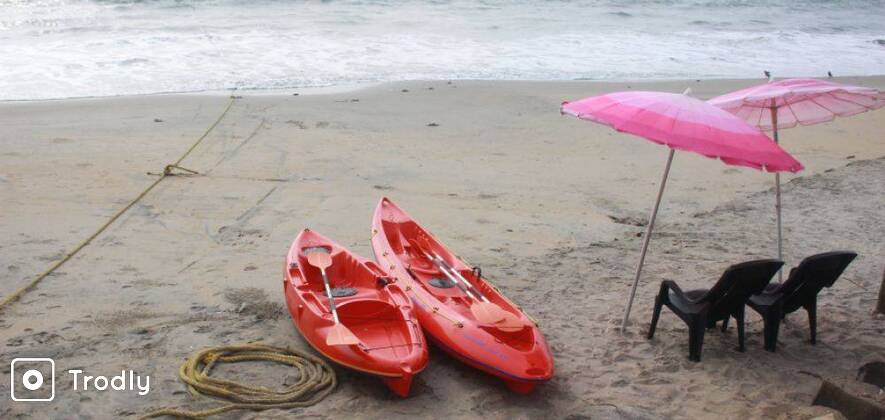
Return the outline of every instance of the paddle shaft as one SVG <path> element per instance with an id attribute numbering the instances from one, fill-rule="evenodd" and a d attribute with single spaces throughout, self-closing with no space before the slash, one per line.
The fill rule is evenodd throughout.
<path id="1" fill-rule="evenodd" d="M 462 281 L 467 287 L 471 289 L 473 293 L 479 297 L 483 302 L 489 302 L 489 300 L 465 278 L 455 269 L 447 264 L 444 259 L 435 252 L 432 254 L 435 256 L 438 263 L 448 269 Z"/>
<path id="2" fill-rule="evenodd" d="M 330 283 L 324 268 L 320 268 L 322 276 L 324 283 L 325 289 L 329 299 L 331 312 L 335 323 L 338 324 L 340 323 L 337 312 L 333 296 L 331 290 Z"/>
<path id="3" fill-rule="evenodd" d="M 428 255 L 426 256 L 431 259 L 450 281 L 454 282 L 462 291 L 470 297 L 475 300 L 481 300 L 476 296 L 475 296 L 467 285 L 461 283 L 461 281 L 448 271 L 447 268 L 440 264 L 432 256 Z"/>
<path id="4" fill-rule="evenodd" d="M 481 295 L 478 297 L 470 290 L 469 283 L 465 282 L 463 285 L 460 280 L 448 271 L 448 267 L 447 264 L 441 263 L 434 257 L 436 256 L 430 254 L 426 251 L 422 249 L 421 251 L 424 253 L 427 258 L 434 262 L 436 266 L 441 270 L 446 277 L 457 285 L 462 291 L 475 300 L 486 301 L 488 300 L 481 299 Z M 454 274 L 459 274 L 453 268 Z"/>

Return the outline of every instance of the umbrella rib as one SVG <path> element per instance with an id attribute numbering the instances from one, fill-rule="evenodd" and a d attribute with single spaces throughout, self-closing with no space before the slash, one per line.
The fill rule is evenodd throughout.
<path id="1" fill-rule="evenodd" d="M 829 108 L 818 102 L 813 98 L 810 97 L 808 100 L 824 109 L 829 112 L 833 115 L 837 115 L 839 114 L 835 112 Z"/>
<path id="2" fill-rule="evenodd" d="M 766 103 L 767 99 L 762 102 L 760 106 L 756 104 L 760 102 L 759 101 L 754 99 L 755 100 L 746 99 L 746 98 L 742 100 L 742 102 L 741 106 L 745 106 L 750 108 L 754 108 L 769 109 L 770 107 L 771 106 Z"/>
<path id="3" fill-rule="evenodd" d="M 755 125 L 757 126 L 755 127 L 761 127 L 761 123 L 764 113 L 765 112 L 760 110 L 759 115 L 759 116 Z M 775 110 L 775 112 L 778 112 L 777 107 L 773 107 Z"/>
<path id="4" fill-rule="evenodd" d="M 847 106 L 853 106 L 860 108 L 860 111 L 856 111 L 856 109 L 848 109 L 840 113 L 834 113 L 834 115 L 841 116 L 846 116 L 845 114 L 851 115 L 863 112 L 869 111 L 871 109 L 868 106 L 856 103 L 852 101 L 840 98 L 832 95 L 829 97 L 833 100 L 841 102 L 844 104 L 848 104 Z M 847 105 L 843 105 L 841 106 L 845 106 Z"/>
<path id="5" fill-rule="evenodd" d="M 787 107 L 790 112 L 793 116 L 797 124 L 801 121 L 800 120 L 798 116 L 796 114 L 791 105 L 787 105 Z"/>
<path id="6" fill-rule="evenodd" d="M 831 94 L 830 97 L 836 100 L 837 100 L 855 105 L 863 108 L 867 111 L 871 109 L 871 107 L 864 104 L 858 103 L 849 99 L 839 97 L 834 94 Z M 837 93 L 846 93 L 844 92 L 834 92 Z"/>

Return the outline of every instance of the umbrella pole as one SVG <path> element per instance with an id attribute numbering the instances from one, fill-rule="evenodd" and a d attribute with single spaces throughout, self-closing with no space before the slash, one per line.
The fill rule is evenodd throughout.
<path id="1" fill-rule="evenodd" d="M 621 332 L 626 331 L 626 326 L 630 313 L 646 255 L 659 207 L 665 188 L 675 151 L 676 150 L 671 148 L 668 157 L 660 185 L 655 204 L 652 210 L 648 224 L 643 238 L 643 242 L 639 261 L 636 270 L 634 279 L 625 310 L 624 316 L 621 327 Z"/>
<path id="2" fill-rule="evenodd" d="M 783 261 L 783 251 L 782 228 L 781 194 L 780 172 L 775 172 L 776 192 L 776 203 L 777 225 L 777 231 L 778 239 L 777 243 L 778 251 L 778 259 Z M 772 106 L 771 111 L 772 115 L 773 137 L 776 144 L 779 143 L 777 123 L 777 107 Z M 778 281 L 783 282 L 783 272 L 781 267 L 778 272 Z"/>

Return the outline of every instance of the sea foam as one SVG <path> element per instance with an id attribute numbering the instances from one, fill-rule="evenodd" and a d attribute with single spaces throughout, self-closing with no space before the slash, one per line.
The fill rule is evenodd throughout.
<path id="1" fill-rule="evenodd" d="M 178 1 L 0 0 L 0 95 L 0 99 L 35 99 L 250 88 L 261 89 L 342 85 L 413 79 L 508 79 L 533 80 L 721 78 L 759 77 L 764 69 L 778 75 L 871 75 L 885 71 L 885 10 L 879 1 L 643 1 L 426 1 L 384 1 L 182 0 Z"/>

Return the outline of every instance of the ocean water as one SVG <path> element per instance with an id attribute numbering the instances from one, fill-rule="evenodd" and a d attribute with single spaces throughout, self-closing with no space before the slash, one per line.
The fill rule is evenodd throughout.
<path id="1" fill-rule="evenodd" d="M 298 0 L 0 0 L 0 99 L 36 99 L 249 88 L 258 89 L 328 86 L 412 79 L 516 79 L 527 80 L 715 78 L 760 77 L 763 69 L 782 76 L 868 75 L 885 73 L 885 1 L 761 0 L 660 0 L 656 1 L 582 0 L 569 1 L 539 0 Z"/>

